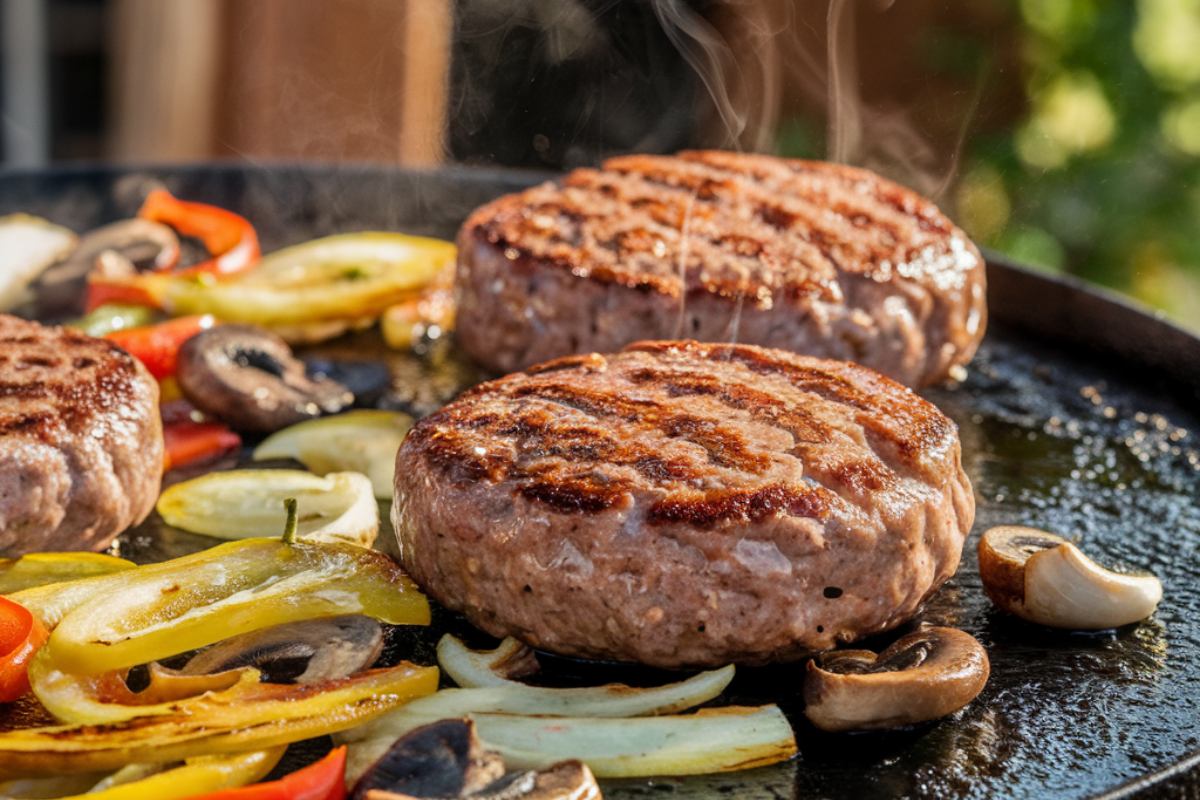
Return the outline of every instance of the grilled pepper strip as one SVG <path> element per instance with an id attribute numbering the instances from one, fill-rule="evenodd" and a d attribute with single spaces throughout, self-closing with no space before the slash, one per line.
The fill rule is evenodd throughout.
<path id="1" fill-rule="evenodd" d="M 114 303 L 100 305 L 85 316 L 66 323 L 68 327 L 77 328 L 90 336 L 103 337 L 116 331 L 127 330 L 151 325 L 161 318 L 160 314 L 145 305 L 125 305 Z"/>
<path id="2" fill-rule="evenodd" d="M 224 276 L 239 272 L 253 266 L 259 259 L 261 251 L 254 227 L 244 218 L 228 210 L 206 204 L 179 200 L 165 190 L 157 189 L 148 195 L 138 212 L 137 217 L 169 225 L 183 235 L 199 238 L 213 257 L 209 260 L 174 272 L 182 277 L 206 274 Z"/>
<path id="3" fill-rule="evenodd" d="M 267 326 L 301 325 L 332 320 L 376 318 L 388 307 L 413 297 L 455 260 L 455 245 L 444 241 L 395 233 L 371 232 L 326 237 L 271 253 L 253 269 L 221 282 L 174 279 L 161 288 L 164 302 L 175 314 L 212 313 L 222 320 L 255 323 Z"/>
<path id="4" fill-rule="evenodd" d="M 195 798 L 195 800 L 343 800 L 346 795 L 344 772 L 347 749 L 343 746 L 335 749 L 319 761 L 290 774 L 279 780 L 266 783 L 221 790 Z"/>
<path id="5" fill-rule="evenodd" d="M 144 718 L 106 725 L 67 725 L 19 730 L 0 734 L 0 778 L 67 772 L 113 771 L 128 763 L 172 761 L 195 756 L 238 752 L 294 742 L 351 728 L 413 699 L 430 694 L 437 689 L 438 669 L 403 664 L 391 669 L 373 670 L 348 678 L 316 685 L 259 685 L 247 702 L 253 710 L 240 710 L 214 703 L 189 713 Z"/>
<path id="6" fill-rule="evenodd" d="M 60 585 L 53 591 L 34 589 L 14 595 L 53 629 L 48 645 L 54 667 L 70 674 L 91 675 L 131 667 L 213 643 L 238 634 L 296 620 L 360 612 L 392 624 L 429 624 L 429 601 L 387 555 L 351 545 L 310 542 L 283 543 L 276 539 L 251 539 L 224 544 L 196 554 L 108 576 Z"/>
<path id="7" fill-rule="evenodd" d="M 31 588 L 117 572 L 136 567 L 134 563 L 124 559 L 99 553 L 79 552 L 43 553 L 28 554 L 18 559 L 0 559 L 0 595 L 8 595 Z"/>
<path id="8" fill-rule="evenodd" d="M 30 687 L 27 671 L 29 663 L 47 639 L 47 630 L 29 610 L 7 598 L 0 597 L 0 702 L 11 702 L 25 694 Z"/>
<path id="9" fill-rule="evenodd" d="M 110 332 L 104 337 L 117 344 L 143 363 L 154 378 L 160 380 L 175 375 L 179 349 L 186 340 L 215 324 L 215 319 L 210 315 L 194 315 L 165 321 L 157 324 Z"/>
<path id="10" fill-rule="evenodd" d="M 236 787 L 242 787 L 264 777 L 282 757 L 286 747 L 280 746 L 271 749 L 227 756 L 203 756 L 187 759 L 184 765 L 126 783 L 122 783 L 60 800 L 179 800 L 192 797 L 205 792 L 236 791 Z"/>

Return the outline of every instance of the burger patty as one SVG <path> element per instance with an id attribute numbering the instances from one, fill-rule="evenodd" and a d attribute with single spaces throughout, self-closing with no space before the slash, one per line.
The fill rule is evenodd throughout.
<path id="1" fill-rule="evenodd" d="M 13 556 L 37 551 L 102 549 L 126 528 L 144 519 L 155 505 L 160 486 L 164 453 L 157 384 L 141 363 L 114 344 L 67 328 L 52 328 L 0 314 L 0 555 Z"/>
<path id="2" fill-rule="evenodd" d="M 392 515 L 404 566 L 429 595 L 494 636 L 516 636 L 532 646 L 575 657 L 636 662 L 671 668 L 789 660 L 895 627 L 908 619 L 956 569 L 975 510 L 954 423 L 916 393 L 864 367 L 746 345 L 681 342 L 638 342 L 617 354 L 567 357 L 478 386 L 413 427 L 398 454 Z"/>
<path id="3" fill-rule="evenodd" d="M 839 165 L 706 150 L 669 156 L 628 156 L 606 160 L 602 170 L 578 169 L 561 180 L 496 200 L 472 213 L 458 236 L 458 339 L 479 363 L 503 373 L 576 352 L 611 352 L 640 339 L 690 338 L 703 341 L 751 343 L 863 364 L 912 387 L 933 384 L 970 360 L 985 330 L 984 262 L 974 245 L 931 202 L 868 171 Z"/>

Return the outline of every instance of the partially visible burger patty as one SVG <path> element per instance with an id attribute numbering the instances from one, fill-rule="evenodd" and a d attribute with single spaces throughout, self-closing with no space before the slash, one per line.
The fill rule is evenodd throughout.
<path id="1" fill-rule="evenodd" d="M 0 314 L 0 555 L 9 556 L 38 551 L 101 549 L 126 528 L 144 519 L 154 506 L 159 491 L 163 464 L 163 439 L 158 403 L 158 385 L 140 363 L 113 343 L 66 328 L 52 328 Z"/>
<path id="2" fill-rule="evenodd" d="M 681 342 L 642 342 L 609 357 L 594 354 L 564 358 L 478 386 L 413 427 L 398 454 L 393 515 L 404 566 L 432 597 L 494 636 L 513 635 L 538 648 L 577 657 L 638 662 L 672 668 L 788 660 L 894 627 L 909 619 L 958 566 L 963 541 L 973 521 L 974 503 L 954 422 L 910 390 L 866 368 L 763 348 Z"/>
<path id="3" fill-rule="evenodd" d="M 602 170 L 578 169 L 557 182 L 498 199 L 473 213 L 459 233 L 457 338 L 481 364 L 503 373 L 576 352 L 611 352 L 636 340 L 681 338 L 757 344 L 863 364 L 912 387 L 935 383 L 972 357 L 986 326 L 984 263 L 976 247 L 934 205 L 910 191 L 865 170 L 832 164 L 712 151 L 666 156 L 631 156 L 609 159 Z"/>

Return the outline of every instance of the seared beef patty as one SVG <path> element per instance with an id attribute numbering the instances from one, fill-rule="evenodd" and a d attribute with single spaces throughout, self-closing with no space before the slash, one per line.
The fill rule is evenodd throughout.
<path id="1" fill-rule="evenodd" d="M 480 385 L 414 426 L 398 453 L 393 516 L 404 566 L 432 597 L 494 636 L 514 635 L 537 648 L 577 657 L 638 662 L 672 668 L 788 660 L 895 627 L 909 618 L 955 570 L 975 509 L 954 422 L 910 390 L 864 367 L 745 345 L 686 342 L 638 342 L 618 354 L 569 357 Z"/>
<path id="2" fill-rule="evenodd" d="M 0 314 L 0 555 L 11 556 L 38 551 L 102 549 L 124 529 L 144 519 L 155 505 L 160 486 L 164 453 L 157 383 L 140 363 L 113 343 L 66 328 L 52 328 Z"/>
<path id="3" fill-rule="evenodd" d="M 457 284 L 459 295 L 458 336 L 465 349 L 482 364 L 503 373 L 576 352 L 610 352 L 639 339 L 689 338 L 704 341 L 751 343 L 863 364 L 912 387 L 936 383 L 970 360 L 985 330 L 984 263 L 976 247 L 934 205 L 900 186 L 864 170 L 833 164 L 710 151 L 668 156 L 626 156 L 606 161 L 603 170 L 578 169 L 561 180 L 502 198 L 477 210 L 460 230 Z"/>

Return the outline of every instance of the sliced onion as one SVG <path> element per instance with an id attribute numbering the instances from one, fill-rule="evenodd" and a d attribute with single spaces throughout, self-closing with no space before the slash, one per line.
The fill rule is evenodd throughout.
<path id="1" fill-rule="evenodd" d="M 74 232 L 43 219 L 25 214 L 14 214 L 0 218 L 0 312 L 8 312 L 26 300 L 30 284 L 47 268 L 68 254 L 74 247 L 78 239 Z"/>
<path id="2" fill-rule="evenodd" d="M 718 696 L 733 678 L 735 669 L 733 665 L 701 673 L 687 680 L 659 687 L 634 689 L 619 683 L 596 687 L 562 688 L 534 687 L 503 679 L 495 685 L 465 689 L 447 689 L 415 703 L 412 713 L 444 718 L 479 713 L 488 713 L 588 717 L 625 717 L 670 714 L 696 706 Z M 456 681 L 485 655 L 467 650 L 460 642 L 447 635 L 440 642 L 438 648 L 439 665 Z M 512 648 L 502 645 L 498 652 L 512 652 Z M 477 669 L 474 677 L 487 678 Z"/>
<path id="3" fill-rule="evenodd" d="M 446 634 L 439 641 L 437 648 L 437 659 L 444 672 L 463 688 L 510 685 L 515 682 L 511 679 L 522 677 L 535 671 L 538 666 L 532 650 L 513 637 L 505 638 L 496 649 L 489 651 L 476 651 L 468 649 L 462 642 L 450 634 Z"/>
<path id="4" fill-rule="evenodd" d="M 254 450 L 253 459 L 294 458 L 318 475 L 347 471 L 364 473 L 370 478 L 376 499 L 391 499 L 394 491 L 393 480 L 397 452 L 414 419 L 404 413 L 382 410 L 357 410 L 292 425 L 269 436 Z"/>
<path id="5" fill-rule="evenodd" d="M 598 778 L 647 777 L 657 775 L 689 775 L 731 771 L 767 765 L 788 759 L 797 752 L 792 728 L 776 705 L 757 708 L 734 707 L 702 710 L 693 715 L 616 719 L 518 716 L 514 715 L 471 713 L 480 739 L 486 748 L 500 753 L 508 769 L 538 769 L 569 758 L 584 761 Z M 399 737 L 438 718 L 412 712 L 411 705 L 394 710 L 370 724 L 338 736 L 338 741 L 346 741 L 368 728 L 374 735 L 350 743 L 346 770 L 350 777 L 369 766 Z"/>
<path id="6" fill-rule="evenodd" d="M 235 470 L 213 473 L 174 485 L 162 492 L 156 508 L 167 524 L 193 532 L 229 540 L 276 535 L 283 531 L 286 517 L 283 501 L 291 496 L 298 500 L 297 537 L 313 541 L 345 542 L 369 548 L 378 534 L 380 518 L 370 479 L 358 472 L 339 472 L 322 477 L 299 470 Z"/>

